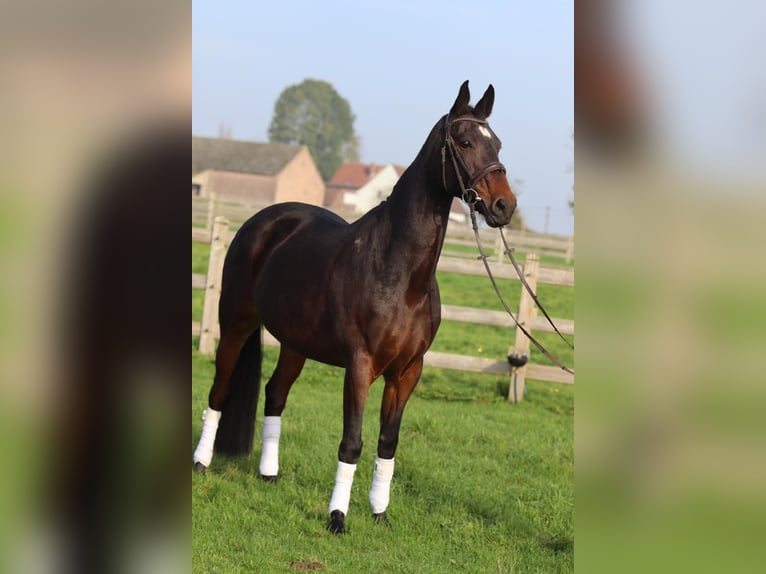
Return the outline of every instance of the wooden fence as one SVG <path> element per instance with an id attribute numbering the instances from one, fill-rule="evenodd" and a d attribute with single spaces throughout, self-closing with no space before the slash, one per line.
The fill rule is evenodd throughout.
<path id="1" fill-rule="evenodd" d="M 217 215 L 210 231 L 200 228 L 192 228 L 192 242 L 209 242 L 211 247 L 207 275 L 192 275 L 192 288 L 205 289 L 205 294 L 201 322 L 192 322 L 192 335 L 199 335 L 199 348 L 202 353 L 211 354 L 215 349 L 215 341 L 219 335 L 217 309 L 220 296 L 220 282 L 226 249 L 234 234 L 229 228 L 228 219 Z M 423 359 L 426 365 L 449 369 L 510 376 L 508 399 L 519 403 L 523 397 L 527 379 L 573 384 L 574 376 L 556 367 L 528 363 L 520 367 L 514 367 L 507 361 L 428 351 Z M 505 312 L 471 308 L 442 304 L 442 320 L 506 327 L 516 331 L 515 342 L 509 349 L 508 355 L 530 355 L 529 341 Z M 539 283 L 574 286 L 574 271 L 570 268 L 540 268 L 537 254 L 528 254 L 523 269 L 526 280 L 534 290 Z M 544 317 L 538 317 L 536 305 L 520 283 L 521 294 L 517 318 L 529 331 L 554 332 Z M 437 266 L 438 271 L 486 276 L 484 265 L 479 261 L 441 256 Z M 493 270 L 496 279 L 519 280 L 512 265 L 494 265 Z M 564 335 L 574 335 L 574 320 L 554 318 L 555 323 Z M 278 341 L 264 329 L 264 345 L 279 346 Z"/>
<path id="2" fill-rule="evenodd" d="M 217 200 L 213 194 L 207 198 L 192 198 L 192 225 L 203 225 L 209 234 L 215 217 L 222 216 L 228 219 L 232 227 L 237 227 L 255 213 L 267 205 L 257 203 L 245 204 Z M 574 237 L 539 234 L 527 231 L 506 231 L 506 236 L 510 244 L 514 245 L 517 252 L 524 253 L 535 253 L 539 255 L 549 255 L 564 258 L 567 264 L 574 259 Z M 448 227 L 443 254 L 449 256 L 464 256 L 465 254 L 450 248 L 457 246 L 475 246 L 475 237 L 470 225 L 454 222 Z M 498 257 L 502 257 L 502 252 L 499 235 L 492 229 L 483 229 L 480 235 L 485 246 L 493 246 Z"/>

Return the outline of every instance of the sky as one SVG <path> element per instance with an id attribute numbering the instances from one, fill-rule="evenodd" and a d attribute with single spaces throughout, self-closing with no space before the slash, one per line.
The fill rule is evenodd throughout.
<path id="1" fill-rule="evenodd" d="M 199 136 L 217 136 L 222 123 L 230 128 L 233 139 L 265 141 L 276 101 L 283 90 L 308 78 L 326 80 L 350 103 L 361 144 L 360 161 L 410 165 L 435 122 L 450 109 L 462 81 L 469 80 L 474 104 L 491 82 L 497 95 L 489 123 L 504 143 L 500 156 L 518 193 L 519 207 L 530 229 L 566 235 L 574 233 L 574 218 L 567 202 L 573 199 L 574 129 L 573 92 L 573 0 L 483 0 L 472 2 L 445 0 L 389 0 L 365 2 L 341 0 L 260 2 L 233 0 L 211 2 L 193 1 L 193 99 L 192 132 Z"/>

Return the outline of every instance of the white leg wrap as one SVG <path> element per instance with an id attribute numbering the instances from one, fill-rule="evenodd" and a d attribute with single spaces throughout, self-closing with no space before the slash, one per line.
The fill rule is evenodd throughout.
<path id="1" fill-rule="evenodd" d="M 263 431 L 262 436 L 263 444 L 259 467 L 259 471 L 262 476 L 273 477 L 278 475 L 279 463 L 278 464 L 279 443 L 281 431 L 281 417 L 277 416 L 265 416 L 263 422 Z"/>
<path id="2" fill-rule="evenodd" d="M 389 503 L 390 495 L 390 487 L 394 471 L 394 459 L 382 459 L 376 456 L 373 478 L 369 496 L 371 506 L 373 514 L 379 514 L 385 511 Z"/>
<path id="3" fill-rule="evenodd" d="M 329 513 L 335 510 L 339 510 L 347 515 L 349 504 L 352 484 L 357 465 L 344 463 L 339 461 L 336 476 L 335 485 L 329 507 Z"/>
<path id="4" fill-rule="evenodd" d="M 201 436 L 197 447 L 194 452 L 193 461 L 201 463 L 207 467 L 212 460 L 214 444 L 218 426 L 221 416 L 221 412 L 208 408 L 203 411 L 203 426 Z"/>

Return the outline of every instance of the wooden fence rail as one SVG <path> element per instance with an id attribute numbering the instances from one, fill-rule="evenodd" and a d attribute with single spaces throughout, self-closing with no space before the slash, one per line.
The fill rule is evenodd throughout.
<path id="1" fill-rule="evenodd" d="M 245 204 L 218 200 L 213 193 L 209 198 L 192 198 L 192 223 L 205 226 L 208 237 L 215 217 L 222 216 L 228 219 L 233 227 L 237 227 L 255 213 L 269 204 L 255 203 Z M 545 235 L 524 231 L 513 230 L 505 232 L 507 239 L 519 253 L 535 253 L 539 255 L 550 255 L 564 258 L 568 264 L 574 257 L 574 237 Z M 451 250 L 449 246 L 475 246 L 474 232 L 469 225 L 455 222 L 448 227 L 444 253 L 455 256 L 467 256 L 455 250 Z M 482 229 L 480 233 L 485 245 L 494 247 L 498 257 L 503 257 L 499 236 L 494 230 Z"/>
<path id="2" fill-rule="evenodd" d="M 192 336 L 199 335 L 199 350 L 204 353 L 214 353 L 215 341 L 219 336 L 217 309 L 220 293 L 220 282 L 226 248 L 233 237 L 227 218 L 216 216 L 210 232 L 199 228 L 192 228 L 192 242 L 210 242 L 211 247 L 207 275 L 192 274 L 192 289 L 205 289 L 202 318 L 200 322 L 192 322 Z M 574 376 L 556 367 L 528 363 L 519 367 L 514 367 L 507 361 L 428 351 L 423 359 L 426 365 L 449 369 L 509 376 L 510 380 L 508 398 L 516 403 L 522 400 L 527 379 L 573 384 Z M 442 304 L 442 320 L 506 327 L 517 331 L 514 345 L 509 348 L 509 354 L 529 356 L 529 342 L 505 312 Z M 540 268 L 538 255 L 528 253 L 523 268 L 526 280 L 533 288 L 540 283 L 574 286 L 574 274 L 572 269 Z M 537 316 L 537 310 L 526 290 L 522 288 L 517 318 L 529 331 L 554 332 L 546 319 Z M 443 257 L 438 262 L 437 269 L 441 271 L 484 276 L 486 272 L 481 262 Z M 493 265 L 493 273 L 497 279 L 519 280 L 512 265 Z M 553 318 L 562 334 L 574 336 L 574 320 Z M 264 329 L 264 345 L 278 346 L 279 342 Z"/>

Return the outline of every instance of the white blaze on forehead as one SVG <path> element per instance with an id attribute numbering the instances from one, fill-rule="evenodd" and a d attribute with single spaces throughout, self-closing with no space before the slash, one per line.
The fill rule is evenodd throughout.
<path id="1" fill-rule="evenodd" d="M 489 129 L 487 127 L 480 125 L 478 128 L 479 132 L 487 138 L 492 138 L 491 133 Z"/>

